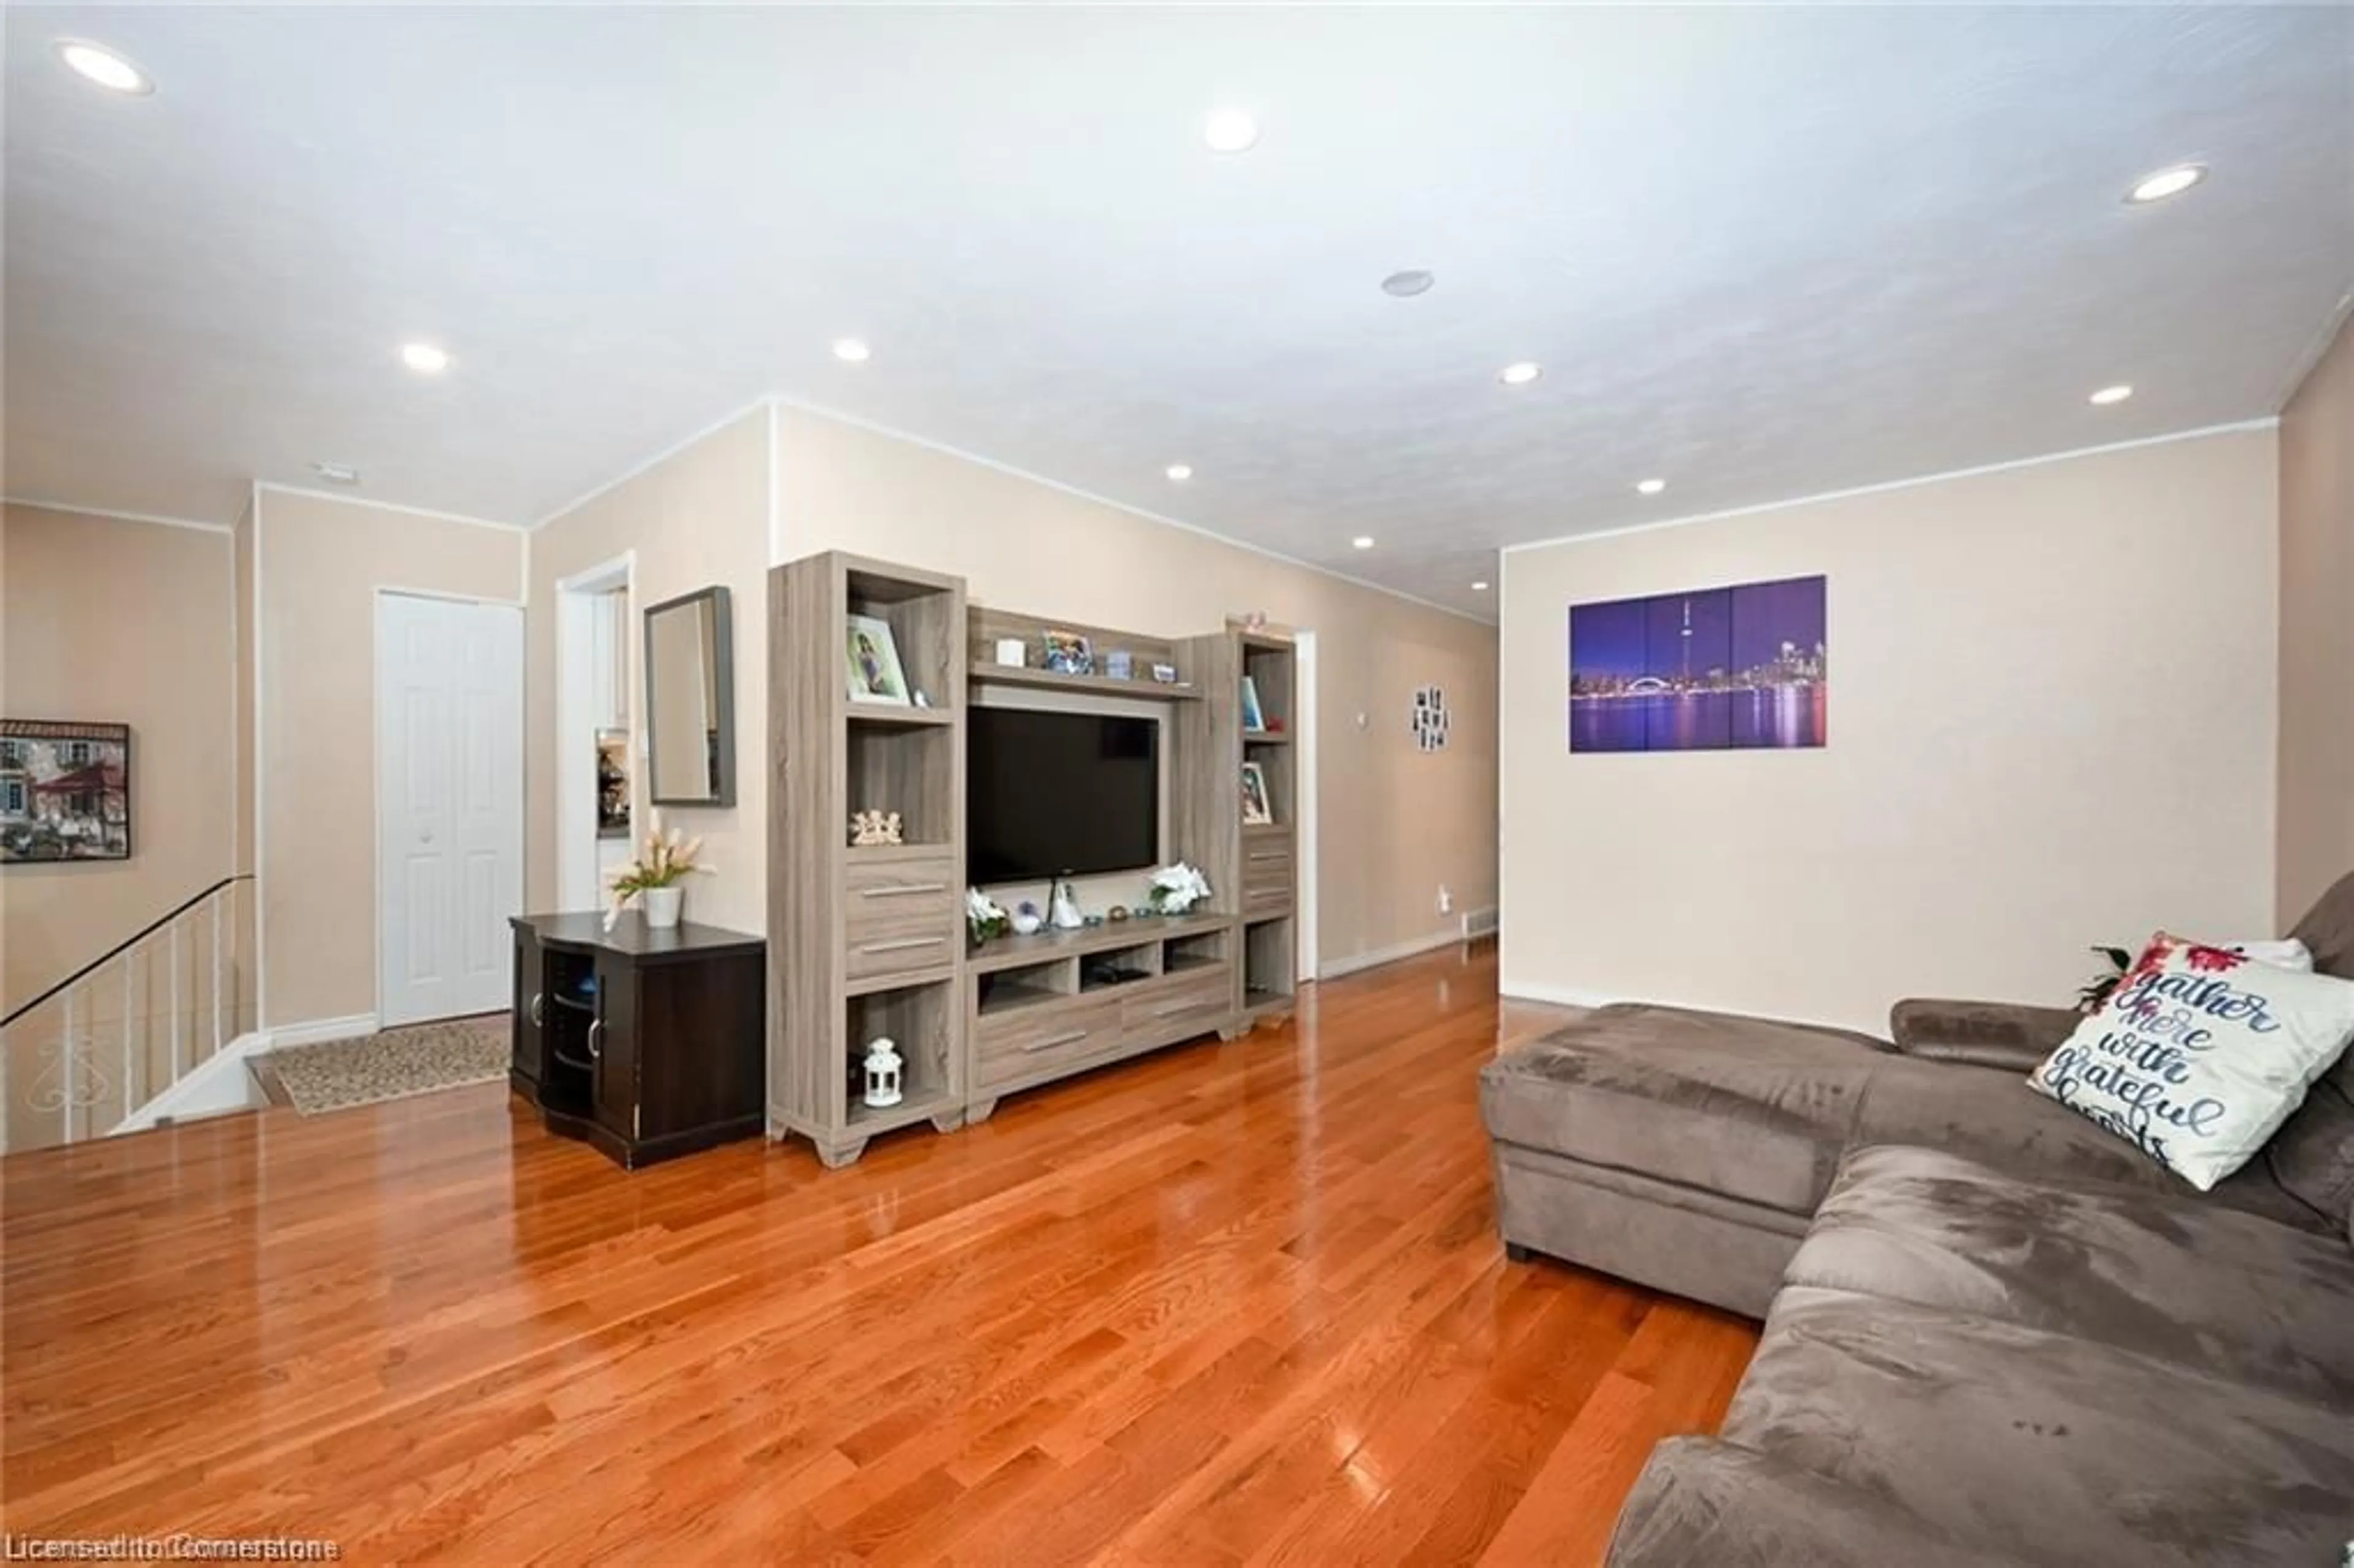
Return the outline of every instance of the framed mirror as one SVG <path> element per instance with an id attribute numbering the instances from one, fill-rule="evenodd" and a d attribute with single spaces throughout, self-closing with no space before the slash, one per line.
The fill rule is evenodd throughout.
<path id="1" fill-rule="evenodd" d="M 732 677 L 732 633 L 728 588 L 715 586 L 652 606 L 644 612 L 646 712 L 650 799 L 657 806 L 731 806 L 736 803 Z"/>

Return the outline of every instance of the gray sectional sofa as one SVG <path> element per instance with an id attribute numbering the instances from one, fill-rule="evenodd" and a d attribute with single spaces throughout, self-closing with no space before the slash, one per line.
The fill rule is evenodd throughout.
<path id="1" fill-rule="evenodd" d="M 1978 1004 L 1904 1002 L 1892 1018 L 1893 1040 L 1659 1006 L 1606 1007 L 1484 1069 L 1480 1098 L 1492 1141 L 1500 1229 L 1515 1257 L 1542 1253 L 1765 1319 L 1764 1338 L 1717 1438 L 1675 1438 L 1657 1449 L 1617 1524 L 1614 1566 L 2024 1564 L 2334 1568 L 2354 1538 L 2354 1053 L 2339 1062 L 2257 1159 L 2203 1196 L 2121 1139 L 2027 1088 L 2024 1076 L 2074 1025 L 2073 1012 Z M 2354 876 L 2348 876 L 2296 927 L 2322 972 L 2354 979 Z"/>

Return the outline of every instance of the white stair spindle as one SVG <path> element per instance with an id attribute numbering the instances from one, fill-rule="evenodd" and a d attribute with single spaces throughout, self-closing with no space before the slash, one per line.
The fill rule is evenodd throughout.
<path id="1" fill-rule="evenodd" d="M 186 1069 L 182 1060 L 182 1030 L 180 973 L 180 926 L 176 919 L 165 934 L 169 948 L 170 980 L 172 1076 L 175 1083 Z"/>
<path id="2" fill-rule="evenodd" d="M 226 893 L 216 893 L 210 903 L 212 977 L 211 992 L 212 1049 L 216 1055 L 222 1048 L 221 999 L 222 977 L 220 918 L 220 903 Z"/>
<path id="3" fill-rule="evenodd" d="M 71 1086 L 77 1075 L 76 1033 L 77 1026 L 76 998 L 82 987 L 78 984 L 66 991 L 64 1009 L 64 1029 L 59 1049 L 59 1057 L 63 1087 L 58 1097 L 63 1143 L 69 1144 L 75 1141 Z"/>
<path id="4" fill-rule="evenodd" d="M 125 953 L 120 961 L 123 969 L 124 983 L 123 988 L 122 1117 L 128 1117 L 141 1101 L 133 1093 L 137 1078 L 134 1069 L 134 1037 L 133 1033 L 135 966 L 130 953 Z"/>

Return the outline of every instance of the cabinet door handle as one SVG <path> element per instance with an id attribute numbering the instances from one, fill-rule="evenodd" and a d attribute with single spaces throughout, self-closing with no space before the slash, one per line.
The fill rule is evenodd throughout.
<path id="1" fill-rule="evenodd" d="M 945 945 L 947 938 L 936 937 L 915 938 L 862 945 L 858 951 L 864 954 L 876 954 Z"/>
<path id="2" fill-rule="evenodd" d="M 544 1027 L 544 992 L 535 992 L 528 1004 L 527 1012 L 530 1022 L 534 1027 Z"/>
<path id="3" fill-rule="evenodd" d="M 592 1020 L 587 1034 L 587 1045 L 591 1060 L 596 1061 L 601 1059 L 600 1037 L 605 1026 L 604 1019 L 599 1017 Z"/>
<path id="4" fill-rule="evenodd" d="M 947 891 L 947 885 L 940 883 L 908 884 L 863 889 L 861 895 L 867 898 L 886 897 L 942 893 Z"/>
<path id="5" fill-rule="evenodd" d="M 1289 851 L 1256 851 L 1249 853 L 1248 859 L 1254 862 L 1268 862 L 1290 859 Z"/>
<path id="6" fill-rule="evenodd" d="M 1022 1045 L 1023 1053 L 1034 1053 L 1076 1043 L 1088 1037 L 1092 1031 L 1079 1030 L 1057 1036 Z"/>
<path id="7" fill-rule="evenodd" d="M 1161 1018 L 1197 1010 L 1210 1004 L 1206 1001 L 1198 1000 L 1168 1004 L 1156 1009 L 1151 1016 Z"/>

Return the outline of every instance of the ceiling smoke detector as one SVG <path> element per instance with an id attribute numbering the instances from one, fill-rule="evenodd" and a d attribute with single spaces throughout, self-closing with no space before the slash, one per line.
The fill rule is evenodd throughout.
<path id="1" fill-rule="evenodd" d="M 1380 286 L 1385 293 L 1397 298 L 1412 298 L 1429 291 L 1436 284 L 1435 273 L 1423 270 L 1405 270 L 1392 273 L 1383 280 Z"/>
<path id="2" fill-rule="evenodd" d="M 308 465 L 312 472 L 324 482 L 342 486 L 356 486 L 360 482 L 360 473 L 356 469 L 347 465 L 324 461 L 313 461 Z"/>

